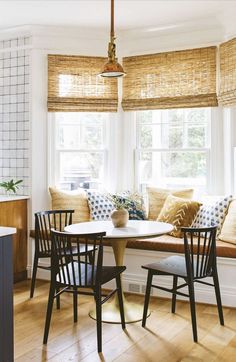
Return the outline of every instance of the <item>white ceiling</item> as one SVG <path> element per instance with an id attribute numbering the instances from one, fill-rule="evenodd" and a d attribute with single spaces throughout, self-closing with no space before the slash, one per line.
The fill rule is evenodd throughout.
<path id="1" fill-rule="evenodd" d="M 170 32 L 181 31 L 185 28 L 192 27 L 201 29 L 202 27 L 223 28 L 226 34 L 236 34 L 236 0 L 226 1 L 198 0 L 115 0 L 115 31 L 131 31 L 134 29 L 141 29 L 146 32 L 151 31 Z M 110 0 L 43 0 L 30 0 L 26 1 L 16 0 L 12 0 L 4 1 L 0 0 L 0 29 L 26 25 L 46 25 L 87 27 L 103 30 L 109 29 L 110 19 Z"/>

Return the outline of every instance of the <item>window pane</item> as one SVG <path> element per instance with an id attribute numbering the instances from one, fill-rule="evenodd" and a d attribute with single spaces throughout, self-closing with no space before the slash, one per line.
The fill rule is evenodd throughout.
<path id="1" fill-rule="evenodd" d="M 107 114 L 93 113 L 61 113 L 56 116 L 57 134 L 57 149 L 100 149 L 104 147 L 105 131 L 105 127 L 107 116 Z"/>
<path id="2" fill-rule="evenodd" d="M 150 148 L 155 147 L 153 143 L 153 126 L 147 125 L 142 125 L 140 128 L 140 144 L 142 148 Z"/>
<path id="3" fill-rule="evenodd" d="M 178 187 L 189 186 L 194 187 L 200 191 L 206 191 L 208 149 L 210 144 L 209 134 L 210 135 L 209 109 L 203 108 L 201 109 L 180 109 L 136 112 L 137 118 L 137 134 L 139 154 L 138 169 L 139 181 L 141 184 L 141 190 L 147 184 L 154 184 L 165 187 Z"/>
<path id="4" fill-rule="evenodd" d="M 149 184 L 175 188 L 184 186 L 193 187 L 204 190 L 206 186 L 206 173 L 207 153 L 199 151 L 197 152 L 146 152 L 144 151 L 140 153 L 139 166 L 140 183 L 145 185 Z"/>
<path id="5" fill-rule="evenodd" d="M 171 127 L 169 133 L 169 148 L 182 148 L 184 143 L 183 140 L 184 135 L 183 132 L 183 127 Z"/>
<path id="6" fill-rule="evenodd" d="M 206 147 L 207 142 L 206 141 L 206 127 L 202 126 L 198 126 L 200 127 L 189 127 L 188 130 L 188 147 L 193 147 L 202 148 Z"/>
<path id="7" fill-rule="evenodd" d="M 77 189 L 78 187 L 91 188 L 97 188 L 103 179 L 104 167 L 104 156 L 103 152 L 60 152 L 59 162 L 60 164 L 60 186 L 65 189 Z"/>
<path id="8" fill-rule="evenodd" d="M 206 152 L 171 152 L 169 153 L 162 153 L 161 161 L 162 173 L 164 177 L 177 178 L 200 178 L 206 176 Z"/>
<path id="9" fill-rule="evenodd" d="M 184 117 L 184 110 L 182 109 L 175 109 L 171 110 L 163 111 L 166 112 L 168 115 L 168 121 L 171 125 L 172 126 L 179 126 L 183 123 Z"/>

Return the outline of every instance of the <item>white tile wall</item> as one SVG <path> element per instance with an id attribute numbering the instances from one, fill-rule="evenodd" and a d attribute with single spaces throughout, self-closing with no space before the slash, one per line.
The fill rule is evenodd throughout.
<path id="1" fill-rule="evenodd" d="M 29 115 L 30 108 L 29 99 L 30 51 L 29 46 L 31 38 L 25 37 L 20 38 L 0 41 L 0 181 L 7 181 L 13 178 L 15 180 L 22 179 L 23 181 L 17 193 L 20 195 L 28 195 L 30 191 L 29 168 L 30 148 L 30 141 L 29 137 L 30 123 Z M 0 189 L 0 194 L 4 193 L 4 189 Z"/>

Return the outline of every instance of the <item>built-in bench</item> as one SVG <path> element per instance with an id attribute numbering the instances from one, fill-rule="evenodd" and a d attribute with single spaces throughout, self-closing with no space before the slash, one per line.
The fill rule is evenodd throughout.
<path id="1" fill-rule="evenodd" d="M 170 236 L 171 235 L 164 235 L 154 238 L 146 239 L 128 240 L 127 245 L 128 248 L 143 250 L 156 251 L 176 253 L 184 253 L 184 244 L 183 239 Z M 236 245 L 217 240 L 216 248 L 217 256 L 221 257 L 232 258 L 236 258 Z M 30 233 L 30 237 L 35 238 L 35 231 L 31 229 Z M 110 242 L 104 238 L 104 246 L 110 246 Z"/>

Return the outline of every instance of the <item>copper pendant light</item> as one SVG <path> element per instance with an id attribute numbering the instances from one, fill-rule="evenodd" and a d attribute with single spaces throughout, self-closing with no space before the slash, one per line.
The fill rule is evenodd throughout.
<path id="1" fill-rule="evenodd" d="M 116 56 L 115 33 L 114 35 L 114 0 L 111 0 L 111 24 L 110 37 L 110 41 L 108 47 L 108 60 L 104 65 L 102 72 L 99 75 L 103 77 L 114 77 L 112 78 L 120 77 L 124 76 L 126 74 L 123 69 L 123 68 L 118 62 Z"/>

